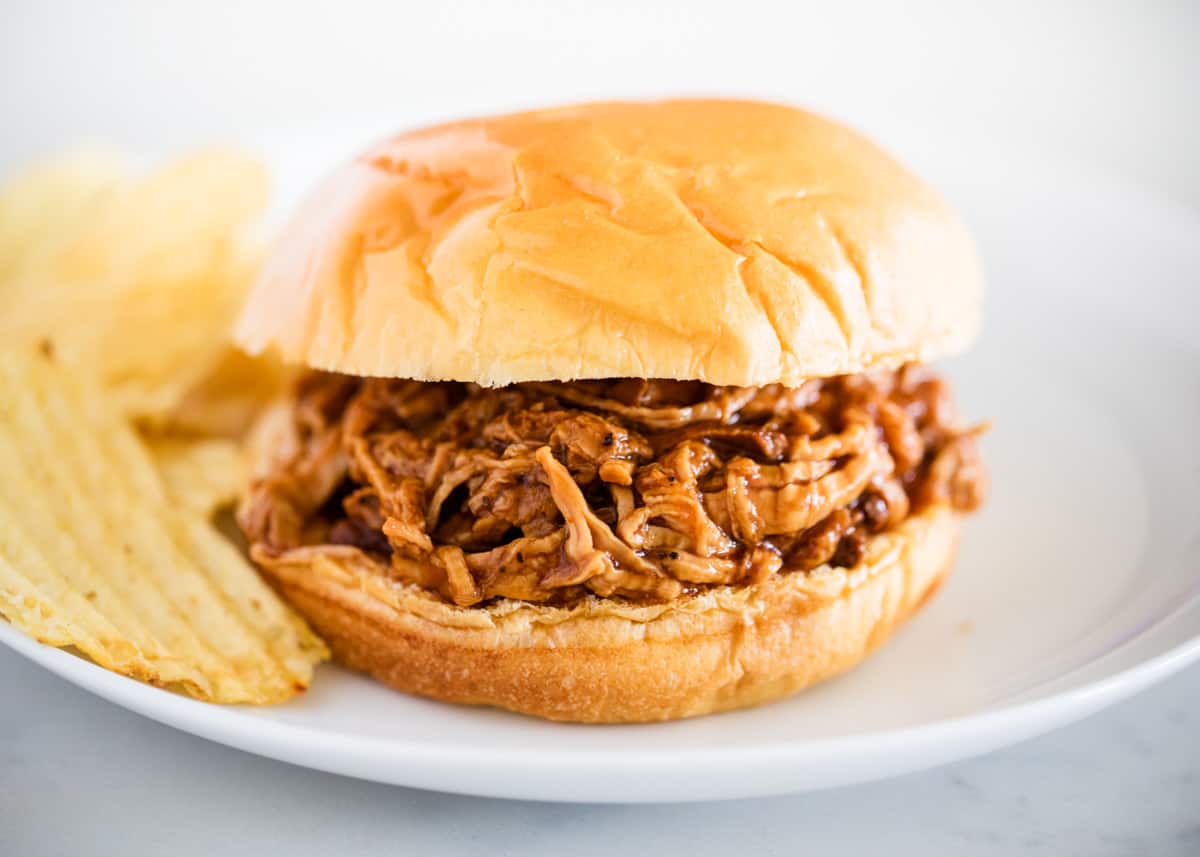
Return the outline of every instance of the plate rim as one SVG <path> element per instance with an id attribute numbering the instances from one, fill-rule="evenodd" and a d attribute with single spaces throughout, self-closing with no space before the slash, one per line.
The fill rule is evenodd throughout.
<path id="1" fill-rule="evenodd" d="M 80 656 L 32 639 L 6 621 L 0 621 L 0 643 L 64 680 L 115 705 L 180 731 L 252 754 L 298 766 L 380 783 L 487 797 L 565 802 L 669 802 L 684 799 L 736 799 L 819 789 L 883 779 L 902 772 L 914 772 L 1014 744 L 1075 721 L 1129 697 L 1200 660 L 1200 625 L 1191 628 L 1184 641 L 1099 679 L 1033 699 L 910 726 L 821 739 L 707 748 L 702 756 L 683 749 L 614 751 L 571 748 L 535 756 L 519 749 L 425 745 L 404 739 L 361 736 L 290 722 L 260 719 L 238 706 L 219 706 L 202 702 L 110 672 Z M 847 757 L 881 757 L 893 765 L 820 785 L 781 787 L 766 777 L 758 787 L 696 788 L 698 796 L 680 795 L 680 784 L 695 774 L 736 763 L 738 767 L 756 766 L 763 772 L 800 764 L 817 764 Z M 526 777 L 504 789 L 492 788 L 460 775 L 519 770 L 524 774 L 555 774 L 582 765 L 592 774 L 660 774 L 669 767 L 672 774 L 630 791 L 622 781 L 619 795 L 612 784 L 577 787 L 568 795 Z M 1180 621 L 1200 620 L 1200 611 L 1183 609 L 1073 672 L 1077 673 L 1146 642 L 1147 636 Z M 941 744 L 943 748 L 914 764 L 902 759 Z"/>

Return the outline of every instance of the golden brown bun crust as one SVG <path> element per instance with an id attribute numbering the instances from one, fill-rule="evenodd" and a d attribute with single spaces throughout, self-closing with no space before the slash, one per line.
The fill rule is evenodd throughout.
<path id="1" fill-rule="evenodd" d="M 787 106 L 741 101 L 684 100 L 653 103 L 603 103 L 459 122 L 411 132 L 380 143 L 324 180 L 287 228 L 240 320 L 236 338 L 252 353 L 276 346 L 287 361 L 353 374 L 504 384 L 518 381 L 629 377 L 688 379 L 743 386 L 860 371 L 934 357 L 966 346 L 977 328 L 983 286 L 974 247 L 964 227 L 940 197 L 865 138 L 834 122 Z"/>
<path id="2" fill-rule="evenodd" d="M 849 571 L 824 567 L 808 574 L 781 575 L 751 587 L 720 587 L 705 594 L 665 605 L 635 606 L 594 598 L 567 609 L 506 600 L 483 609 L 451 606 L 410 585 L 387 581 L 372 561 L 352 548 L 300 549 L 285 559 L 258 558 L 270 580 L 329 644 L 337 660 L 400 690 L 450 702 L 491 705 L 550 719 L 586 722 L 631 722 L 673 719 L 765 703 L 848 669 L 880 643 L 936 589 L 952 562 L 957 536 L 957 517 L 946 509 L 934 509 L 908 519 L 898 529 L 872 538 L 863 564 Z"/>

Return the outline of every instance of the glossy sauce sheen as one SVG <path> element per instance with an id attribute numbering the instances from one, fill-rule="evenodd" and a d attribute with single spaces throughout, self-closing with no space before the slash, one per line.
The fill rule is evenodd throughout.
<path id="1" fill-rule="evenodd" d="M 439 593 L 465 607 L 498 597 L 561 604 L 588 594 L 663 602 L 711 585 L 753 584 L 778 573 L 802 573 L 825 564 L 852 567 L 860 561 L 868 535 L 894 527 L 912 511 L 938 502 L 969 511 L 981 503 L 987 482 L 971 430 L 957 424 L 946 383 L 924 367 L 909 365 L 900 370 L 811 381 L 799 387 L 717 387 L 697 382 L 619 380 L 521 384 L 491 389 L 460 383 L 430 383 L 311 372 L 297 386 L 291 427 L 296 448 L 253 486 L 239 518 L 256 551 L 276 556 L 294 548 L 325 544 L 352 545 L 377 558 L 384 572 Z"/>

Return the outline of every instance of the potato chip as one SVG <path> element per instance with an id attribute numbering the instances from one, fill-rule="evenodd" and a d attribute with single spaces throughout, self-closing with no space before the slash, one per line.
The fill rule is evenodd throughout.
<path id="1" fill-rule="evenodd" d="M 154 430 L 192 436 L 243 437 L 266 404 L 279 399 L 293 375 L 293 371 L 272 356 L 252 357 L 230 346 L 218 362 L 170 408 L 154 418 L 143 418 L 140 422 Z"/>
<path id="2" fill-rule="evenodd" d="M 98 376 L 127 415 L 159 419 L 223 364 L 229 352 L 228 330 L 259 264 L 260 249 L 254 230 L 267 202 L 266 168 L 256 160 L 230 152 L 209 152 L 180 159 L 147 176 L 108 182 L 102 192 L 69 194 L 66 190 L 79 170 L 68 161 L 57 178 L 49 166 L 33 178 L 15 180 L 0 197 L 0 212 L 13 211 L 7 275 L 0 279 L 0 297 L 6 309 L 0 319 L 0 340 L 7 344 L 47 341 L 68 361 Z"/>
<path id="3" fill-rule="evenodd" d="M 99 150 L 88 150 L 69 153 L 34 164 L 0 188 L 0 294 L 6 284 L 16 279 L 33 258 L 40 257 L 66 232 L 73 232 L 76 225 L 108 190 L 127 178 L 128 168 L 124 159 L 115 153 Z"/>
<path id="4" fill-rule="evenodd" d="M 319 639 L 281 602 L 238 551 L 208 522 L 204 493 L 191 487 L 180 497 L 164 483 L 144 442 L 92 382 L 48 355 L 23 351 L 0 354 L 0 471 L 6 475 L 0 482 L 0 613 L 35 638 L 57 646 L 72 645 L 105 667 L 154 683 L 176 687 L 198 698 L 222 702 L 270 703 L 284 700 L 309 685 L 314 665 L 328 654 Z M 184 462 L 195 450 L 180 455 L 165 471 L 187 472 Z M 209 446 L 207 455 L 225 455 Z"/>
<path id="5" fill-rule="evenodd" d="M 145 438 L 152 458 L 170 500 L 175 507 L 205 518 L 221 507 L 230 504 L 236 497 L 241 479 L 241 456 L 236 443 L 226 438 L 202 438 L 151 435 Z"/>

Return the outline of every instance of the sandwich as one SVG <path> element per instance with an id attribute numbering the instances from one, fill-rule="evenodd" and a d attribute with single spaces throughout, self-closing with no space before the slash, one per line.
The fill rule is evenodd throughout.
<path id="1" fill-rule="evenodd" d="M 337 660 L 401 691 L 455 703 L 490 705 L 552 720 L 641 723 L 700 715 L 772 701 L 848 669 L 879 645 L 937 589 L 953 562 L 961 517 L 981 504 L 987 485 L 973 427 L 958 420 L 948 383 L 927 364 L 968 345 L 979 327 L 983 276 L 970 234 L 943 198 L 870 141 L 836 122 L 787 106 L 731 99 L 591 104 L 461 121 L 404 133 L 378 143 L 325 177 L 287 224 L 237 322 L 236 339 L 251 354 L 273 351 L 302 370 L 291 393 L 262 416 L 250 444 L 252 475 L 237 512 L 253 558 L 271 584 L 325 638 Z"/>

